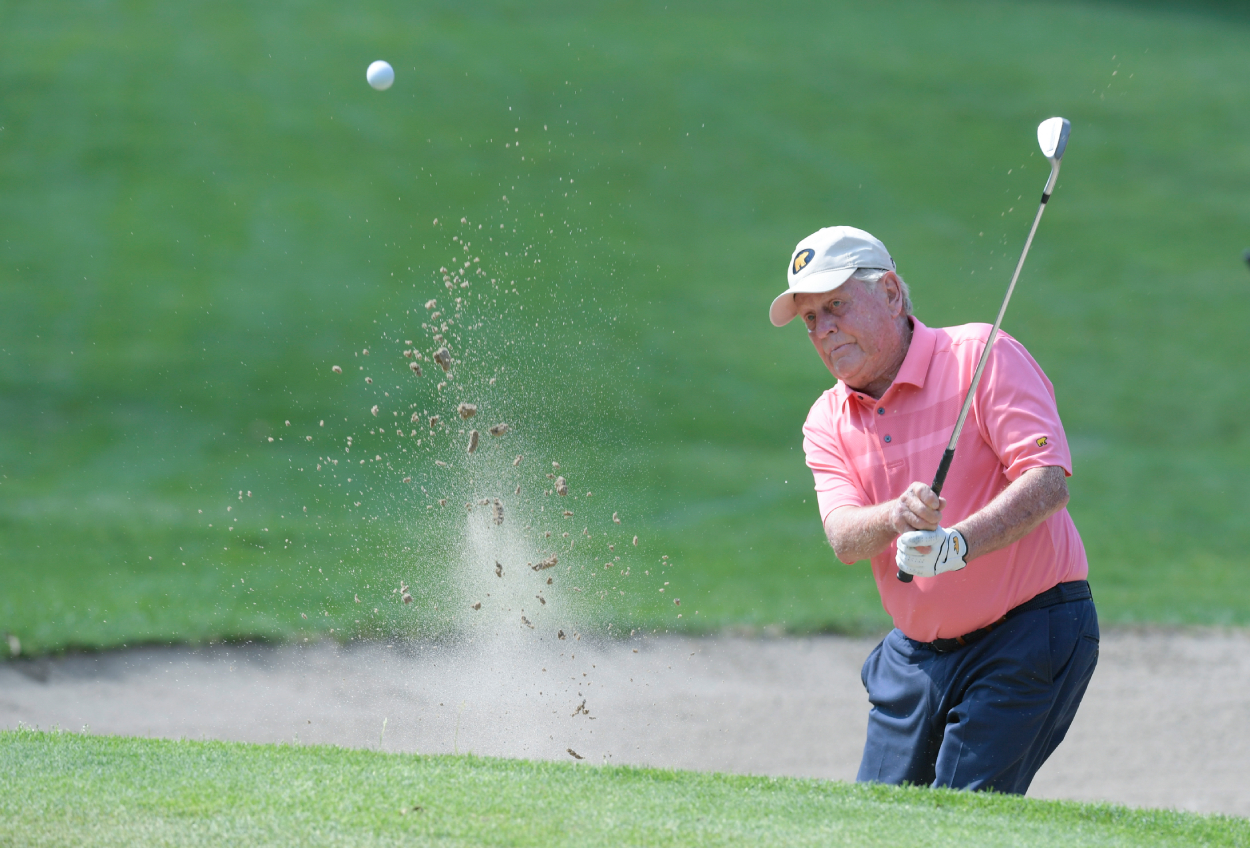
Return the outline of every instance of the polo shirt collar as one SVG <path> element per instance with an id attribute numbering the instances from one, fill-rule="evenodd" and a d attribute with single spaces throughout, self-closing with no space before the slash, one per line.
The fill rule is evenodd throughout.
<path id="1" fill-rule="evenodd" d="M 907 355 L 887 394 L 896 384 L 905 383 L 923 389 L 925 381 L 936 345 L 937 332 L 925 325 L 916 316 L 910 316 L 913 332 Z M 840 380 L 834 388 L 840 394 L 839 406 L 844 407 L 856 393 Z"/>
<path id="2" fill-rule="evenodd" d="M 911 316 L 913 331 L 907 355 L 892 385 L 904 383 L 923 389 L 936 343 L 937 333 L 923 324 L 918 318 Z"/>

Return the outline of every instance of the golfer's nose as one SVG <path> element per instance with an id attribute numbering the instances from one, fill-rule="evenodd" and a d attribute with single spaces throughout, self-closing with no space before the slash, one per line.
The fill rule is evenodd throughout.
<path id="1" fill-rule="evenodd" d="M 823 314 L 817 316 L 812 333 L 820 339 L 837 331 L 836 320 L 834 316 L 827 314 Z"/>

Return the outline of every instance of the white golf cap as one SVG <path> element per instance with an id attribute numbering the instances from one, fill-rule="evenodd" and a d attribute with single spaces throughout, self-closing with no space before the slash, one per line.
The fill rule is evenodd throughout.
<path id="1" fill-rule="evenodd" d="M 836 226 L 822 229 L 799 242 L 794 251 L 788 270 L 788 289 L 775 299 L 770 308 L 770 320 L 776 327 L 784 326 L 798 314 L 793 297 L 799 293 L 822 293 L 835 290 L 844 283 L 860 268 L 895 271 L 895 264 L 883 243 L 867 232 L 853 227 Z"/>

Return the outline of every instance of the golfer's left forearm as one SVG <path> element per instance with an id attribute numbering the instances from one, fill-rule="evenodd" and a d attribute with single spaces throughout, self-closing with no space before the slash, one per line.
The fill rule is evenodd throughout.
<path id="1" fill-rule="evenodd" d="M 964 537 L 968 548 L 966 559 L 971 560 L 1005 547 L 1025 537 L 1049 517 L 1064 507 L 1069 498 L 1064 470 L 1057 466 L 1030 469 L 1007 487 L 987 506 L 955 526 Z"/>

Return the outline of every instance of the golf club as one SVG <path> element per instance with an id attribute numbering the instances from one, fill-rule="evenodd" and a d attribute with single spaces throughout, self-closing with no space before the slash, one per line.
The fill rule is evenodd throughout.
<path id="1" fill-rule="evenodd" d="M 1053 117 L 1041 123 L 1038 128 L 1038 139 L 1042 152 L 1051 163 L 1051 172 L 1044 188 L 1039 207 L 1003 301 L 980 358 L 949 442 L 938 468 L 931 489 L 939 496 L 954 456 L 957 443 L 1011 297 L 1047 203 L 1055 187 L 1062 157 L 1069 138 L 1071 126 L 1067 118 Z M 896 578 L 903 583 L 911 582 L 914 576 L 899 570 Z"/>

